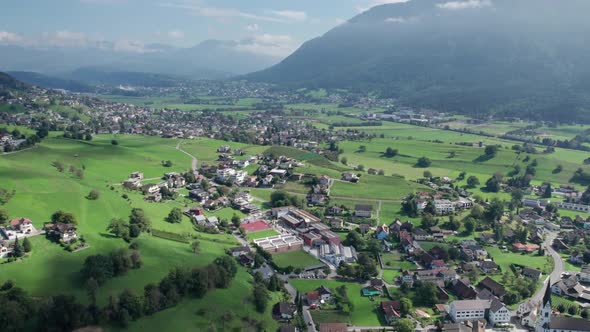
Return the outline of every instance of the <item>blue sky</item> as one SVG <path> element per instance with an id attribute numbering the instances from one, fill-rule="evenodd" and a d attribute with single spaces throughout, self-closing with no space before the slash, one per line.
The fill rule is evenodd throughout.
<path id="1" fill-rule="evenodd" d="M 177 46 L 193 46 L 206 39 L 239 40 L 249 39 L 259 41 L 261 45 L 270 45 L 275 47 L 261 47 L 260 52 L 268 52 L 278 56 L 290 53 L 304 41 L 320 35 L 363 10 L 382 3 L 399 2 L 401 0 L 1 0 L 0 21 L 0 44 L 17 44 L 39 47 L 80 47 L 112 44 L 116 49 L 124 51 L 142 51 L 147 44 L 159 43 Z"/>

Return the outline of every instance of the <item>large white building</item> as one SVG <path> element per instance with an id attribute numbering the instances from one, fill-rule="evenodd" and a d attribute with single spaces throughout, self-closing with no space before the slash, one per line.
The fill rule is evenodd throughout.
<path id="1" fill-rule="evenodd" d="M 466 320 L 472 320 L 485 319 L 486 312 L 490 307 L 490 300 L 457 300 L 450 303 L 450 316 L 454 322 L 458 322 Z"/>

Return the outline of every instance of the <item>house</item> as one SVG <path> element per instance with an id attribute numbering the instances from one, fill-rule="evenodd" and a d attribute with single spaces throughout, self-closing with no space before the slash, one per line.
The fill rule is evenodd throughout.
<path id="1" fill-rule="evenodd" d="M 137 178 L 129 178 L 123 182 L 123 187 L 130 190 L 136 190 L 140 188 L 141 188 L 141 179 Z"/>
<path id="2" fill-rule="evenodd" d="M 521 272 L 522 275 L 529 278 L 536 280 L 540 279 L 542 272 L 539 270 L 533 268 L 525 267 L 524 267 Z"/>
<path id="3" fill-rule="evenodd" d="M 416 241 L 423 241 L 430 240 L 432 239 L 432 235 L 431 235 L 427 232 L 419 227 L 412 232 L 413 236 Z"/>
<path id="4" fill-rule="evenodd" d="M 359 178 L 358 177 L 356 174 L 349 172 L 342 174 L 342 180 L 344 181 L 353 182 L 357 182 Z"/>
<path id="5" fill-rule="evenodd" d="M 435 209 L 437 214 L 442 214 L 453 213 L 455 210 L 455 204 L 452 202 L 448 200 L 434 200 Z"/>
<path id="6" fill-rule="evenodd" d="M 355 217 L 364 218 L 371 218 L 372 216 L 373 207 L 370 205 L 356 205 L 355 208 Z"/>
<path id="7" fill-rule="evenodd" d="M 376 238 L 379 240 L 383 240 L 388 238 L 390 233 L 389 227 L 387 225 L 383 224 L 382 225 L 377 227 L 376 234 Z"/>
<path id="8" fill-rule="evenodd" d="M 254 264 L 254 259 L 249 255 L 248 255 L 243 254 L 238 257 L 238 262 L 243 266 L 248 267 L 252 267 Z"/>
<path id="9" fill-rule="evenodd" d="M 449 314 L 453 322 L 458 322 L 466 320 L 474 320 L 485 319 L 486 312 L 490 307 L 490 301 L 486 300 L 457 300 L 450 303 L 449 308 Z"/>
<path id="10" fill-rule="evenodd" d="M 453 284 L 451 288 L 453 292 L 458 298 L 466 300 L 467 299 L 475 299 L 477 296 L 477 292 L 471 287 L 470 282 L 466 279 L 458 279 L 453 282 Z"/>
<path id="11" fill-rule="evenodd" d="M 531 253 L 534 251 L 539 249 L 540 247 L 539 245 L 535 244 L 524 244 L 517 242 L 516 244 L 515 242 L 512 246 L 514 252 L 522 252 Z"/>
<path id="12" fill-rule="evenodd" d="M 332 291 L 324 286 L 323 285 L 312 291 L 308 292 L 304 294 L 303 298 L 306 304 L 311 307 L 317 306 L 326 303 L 332 299 Z"/>
<path id="13" fill-rule="evenodd" d="M 129 179 L 136 179 L 143 180 L 144 178 L 144 174 L 141 172 L 135 171 L 130 174 Z"/>
<path id="14" fill-rule="evenodd" d="M 273 317 L 278 320 L 292 320 L 297 312 L 296 306 L 290 303 L 284 302 L 278 302 L 273 308 Z"/>
<path id="15" fill-rule="evenodd" d="M 581 272 L 578 274 L 578 278 L 580 282 L 585 283 L 590 283 L 590 265 L 588 265 L 581 268 Z"/>
<path id="16" fill-rule="evenodd" d="M 488 320 L 492 326 L 499 324 L 509 323 L 511 318 L 511 312 L 502 302 L 497 299 L 493 299 L 490 304 L 488 315 Z"/>
<path id="17" fill-rule="evenodd" d="M 295 326 L 287 324 L 288 325 L 282 325 L 279 330 L 279 332 L 297 332 L 299 331 Z"/>
<path id="18" fill-rule="evenodd" d="M 486 260 L 479 263 L 479 266 L 482 271 L 486 274 L 488 274 L 493 273 L 497 271 L 499 267 L 498 266 L 495 262 L 490 260 Z"/>
<path id="19" fill-rule="evenodd" d="M 27 218 L 14 218 L 16 219 L 12 219 L 9 223 L 12 230 L 27 234 L 31 233 L 34 230 L 33 225 L 31 220 Z"/>
<path id="20" fill-rule="evenodd" d="M 249 254 L 251 250 L 250 249 L 248 246 L 243 246 L 239 247 L 233 247 L 229 249 L 229 251 L 233 257 L 238 257 L 241 255 L 245 255 Z"/>
<path id="21" fill-rule="evenodd" d="M 492 294 L 500 299 L 502 299 L 506 294 L 507 293 L 505 287 L 500 284 L 494 280 L 489 277 L 487 277 L 478 283 L 478 288 L 481 289 L 485 289 L 489 290 Z"/>
<path id="22" fill-rule="evenodd" d="M 380 310 L 383 314 L 384 318 L 388 325 L 392 325 L 401 318 L 401 304 L 399 300 L 393 301 L 385 301 L 380 303 Z"/>
<path id="23" fill-rule="evenodd" d="M 270 266 L 265 263 L 261 266 L 261 267 L 252 271 L 254 273 L 260 273 L 262 276 L 264 280 L 269 280 L 275 273 L 275 272 Z"/>
<path id="24" fill-rule="evenodd" d="M 9 246 L 7 242 L 0 240 L 0 258 L 4 258 L 8 256 L 12 253 L 13 249 L 11 246 Z"/>
<path id="25" fill-rule="evenodd" d="M 342 214 L 344 210 L 342 207 L 335 205 L 333 206 L 332 206 L 328 209 L 328 213 L 331 215 L 337 216 Z"/>
<path id="26" fill-rule="evenodd" d="M 146 195 L 148 194 L 152 194 L 156 193 L 160 191 L 160 187 L 156 184 L 147 184 L 141 187 L 142 193 Z"/>
<path id="27" fill-rule="evenodd" d="M 359 229 L 361 233 L 362 235 L 363 233 L 363 235 L 370 231 L 371 227 L 369 224 L 362 223 L 359 225 Z"/>
<path id="28" fill-rule="evenodd" d="M 344 227 L 344 223 L 342 219 L 338 218 L 331 218 L 330 221 L 330 227 L 334 229 L 340 229 Z"/>
<path id="29" fill-rule="evenodd" d="M 590 320 L 582 318 L 577 318 L 561 316 L 552 316 L 548 324 L 547 332 L 586 332 L 590 331 Z"/>
<path id="30" fill-rule="evenodd" d="M 45 224 L 45 229 L 48 234 L 54 236 L 58 239 L 63 242 L 68 243 L 76 239 L 77 239 L 76 229 L 75 225 L 71 224 L 59 223 Z"/>

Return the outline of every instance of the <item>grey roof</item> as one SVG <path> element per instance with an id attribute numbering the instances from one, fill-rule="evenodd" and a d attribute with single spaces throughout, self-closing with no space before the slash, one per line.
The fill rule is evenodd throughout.
<path id="1" fill-rule="evenodd" d="M 456 309 L 457 310 L 463 310 L 482 309 L 480 310 L 488 309 L 490 306 L 490 301 L 488 300 L 457 300 L 452 302 L 452 303 Z"/>
<path id="2" fill-rule="evenodd" d="M 590 331 L 590 320 L 585 319 L 581 318 L 575 318 L 559 316 L 552 316 L 549 325 L 550 329 L 560 330 L 581 331 Z"/>
<path id="3" fill-rule="evenodd" d="M 493 299 L 490 306 L 490 311 L 495 312 L 499 311 L 500 310 L 505 307 L 503 303 L 497 299 Z"/>

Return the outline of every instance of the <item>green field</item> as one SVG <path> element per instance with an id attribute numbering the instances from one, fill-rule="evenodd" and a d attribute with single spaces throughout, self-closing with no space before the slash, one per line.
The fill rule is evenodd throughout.
<path id="1" fill-rule="evenodd" d="M 273 255 L 273 260 L 278 267 L 284 268 L 290 266 L 297 268 L 303 268 L 316 265 L 322 264 L 318 259 L 311 255 L 303 251 L 299 250 L 300 251 L 294 251 L 276 254 Z"/>
<path id="2" fill-rule="evenodd" d="M 272 229 L 267 229 L 269 230 L 265 230 L 256 232 L 248 233 L 246 237 L 250 241 L 263 238 L 274 236 L 279 234 L 276 230 Z"/>
<path id="3" fill-rule="evenodd" d="M 523 254 L 510 252 L 502 250 L 497 247 L 484 247 L 489 254 L 500 267 L 501 267 L 502 271 L 510 271 L 510 265 L 514 264 L 538 269 L 545 273 L 552 270 L 553 266 L 551 257 L 547 256 L 537 256 L 536 252 L 529 254 Z"/>
<path id="4" fill-rule="evenodd" d="M 294 279 L 289 282 L 301 293 L 311 291 L 323 285 L 331 289 L 344 285 L 347 287 L 347 294 L 353 304 L 353 310 L 350 315 L 350 323 L 356 326 L 384 326 L 385 324 L 379 320 L 378 305 L 381 300 L 385 301 L 387 298 L 379 299 L 372 301 L 368 298 L 361 296 L 362 285 L 358 283 L 347 282 L 343 282 L 332 280 L 320 280 Z"/>

